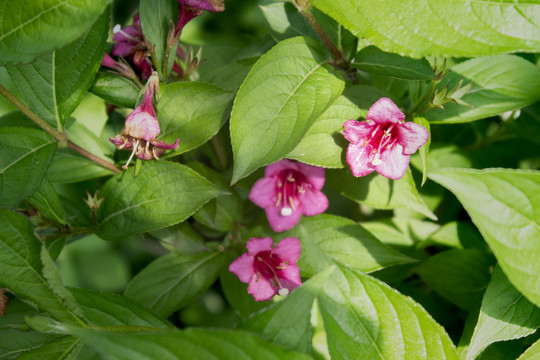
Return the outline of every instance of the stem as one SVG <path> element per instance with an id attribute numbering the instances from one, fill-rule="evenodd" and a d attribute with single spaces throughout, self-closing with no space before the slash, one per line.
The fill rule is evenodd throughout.
<path id="1" fill-rule="evenodd" d="M 22 112 L 26 116 L 50 135 L 57 140 L 60 146 L 66 146 L 102 166 L 118 174 L 120 171 L 114 164 L 100 158 L 81 148 L 77 145 L 68 140 L 66 134 L 59 132 L 48 124 L 36 114 L 15 96 L 0 84 L 0 94 L 3 96 Z"/>

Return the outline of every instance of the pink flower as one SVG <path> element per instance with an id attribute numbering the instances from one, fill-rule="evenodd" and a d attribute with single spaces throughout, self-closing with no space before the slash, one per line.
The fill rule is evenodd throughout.
<path id="1" fill-rule="evenodd" d="M 249 283 L 248 289 L 248 293 L 252 295 L 256 301 L 262 301 L 270 299 L 276 294 L 284 296 L 297 287 L 301 285 L 301 281 L 298 266 L 295 264 L 298 260 L 301 251 L 300 244 L 298 239 L 289 237 L 282 240 L 272 249 L 273 243 L 272 239 L 268 237 L 263 239 L 251 238 L 246 244 L 248 252 L 242 255 L 229 265 L 229 271 L 236 275 L 242 283 Z"/>
<path id="2" fill-rule="evenodd" d="M 404 122 L 405 116 L 389 98 L 381 98 L 371 106 L 366 117 L 367 121 L 359 122 L 355 120 L 349 120 L 343 124 L 343 133 L 345 138 L 350 141 L 347 151 L 346 158 L 354 176 L 359 177 L 367 175 L 375 170 L 381 175 L 394 180 L 400 179 L 405 173 L 409 165 L 410 155 L 417 151 L 419 147 L 425 144 L 429 138 L 429 133 L 424 127 L 412 122 Z"/>
<path id="3" fill-rule="evenodd" d="M 205 10 L 211 12 L 222 12 L 226 9 L 222 0 L 177 0 L 179 7 L 179 12 L 178 19 L 175 32 L 178 34 L 189 21 L 197 16 L 201 15 Z"/>
<path id="4" fill-rule="evenodd" d="M 323 213 L 328 208 L 328 200 L 321 190 L 325 181 L 325 169 L 284 159 L 265 167 L 265 177 L 257 181 L 252 188 L 248 198 L 259 207 L 264 208 L 271 228 L 277 232 L 289 230 L 297 224 L 302 215 L 311 216 Z"/>
<path id="5" fill-rule="evenodd" d="M 139 159 L 148 160 L 153 158 L 157 159 L 166 150 L 174 149 L 178 147 L 179 139 L 177 139 L 175 143 L 171 145 L 156 139 L 160 132 L 160 127 L 156 115 L 153 103 L 154 92 L 158 91 L 159 83 L 157 73 L 149 79 L 144 98 L 141 104 L 132 111 L 126 118 L 124 128 L 121 134 L 109 139 L 118 149 L 133 150 L 128 162 L 123 167 L 125 170 L 135 153 Z"/>

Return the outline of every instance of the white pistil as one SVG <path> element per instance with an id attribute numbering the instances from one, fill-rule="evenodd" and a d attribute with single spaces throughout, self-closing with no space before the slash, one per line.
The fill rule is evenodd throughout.
<path id="1" fill-rule="evenodd" d="M 376 156 L 372 161 L 372 165 L 375 166 L 381 165 L 382 164 L 382 160 Z"/>
<path id="2" fill-rule="evenodd" d="M 126 170 L 128 169 L 128 166 L 133 157 L 136 152 L 137 151 L 140 139 L 137 139 L 133 148 L 133 150 L 127 162 L 122 168 Z"/>
<path id="3" fill-rule="evenodd" d="M 130 35 L 124 31 L 122 29 L 120 24 L 117 24 L 113 29 L 113 33 L 115 34 L 120 33 L 126 37 L 127 38 L 134 41 L 139 41 L 139 40 Z"/>
<path id="4" fill-rule="evenodd" d="M 281 207 L 281 215 L 284 216 L 291 216 L 293 211 L 291 208 L 287 207 L 283 207 L 282 209 Z"/>
<path id="5" fill-rule="evenodd" d="M 281 296 L 287 296 L 289 294 L 289 290 L 286 288 L 281 288 L 280 290 L 279 288 L 278 294 Z"/>

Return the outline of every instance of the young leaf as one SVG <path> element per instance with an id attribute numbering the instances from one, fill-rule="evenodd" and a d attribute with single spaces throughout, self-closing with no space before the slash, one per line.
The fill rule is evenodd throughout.
<path id="1" fill-rule="evenodd" d="M 377 279 L 340 266 L 331 274 L 319 296 L 319 303 L 328 339 L 329 350 L 333 359 L 355 359 L 406 360 L 458 359 L 453 343 L 442 327 L 434 321 L 424 309 L 410 298 L 404 296 Z"/>
<path id="2" fill-rule="evenodd" d="M 362 177 L 353 177 L 348 169 L 343 170 L 329 170 L 327 176 L 327 184 L 340 192 L 345 196 L 355 201 L 377 209 L 386 209 L 407 208 L 415 211 L 434 220 L 437 218 L 425 204 L 419 194 L 409 169 L 405 174 L 404 177 L 398 180 L 391 180 L 379 175 L 375 173 Z"/>
<path id="3" fill-rule="evenodd" d="M 327 52 L 316 40 L 306 37 L 297 37 L 282 41 L 260 58 L 249 73 L 237 94 L 231 116 L 230 131 L 235 163 L 233 174 L 232 183 L 248 175 L 258 168 L 281 159 L 295 147 L 317 118 L 343 92 L 344 82 L 338 76 L 337 71 L 328 64 L 330 56 Z"/>
<path id="4" fill-rule="evenodd" d="M 300 142 L 286 157 L 313 165 L 330 168 L 341 168 L 346 167 L 344 159 L 344 150 L 348 144 L 342 134 L 342 126 L 345 121 L 349 119 L 357 119 L 361 117 L 365 117 L 369 108 L 380 98 L 390 96 L 381 90 L 375 87 L 367 85 L 355 85 L 345 89 L 341 96 L 314 122 Z"/>
<path id="5" fill-rule="evenodd" d="M 104 239 L 113 240 L 121 239 L 133 234 L 154 230 L 175 224 L 183 221 L 209 200 L 219 194 L 218 188 L 195 172 L 187 167 L 179 164 L 165 161 L 154 161 L 145 163 L 139 175 L 134 177 L 135 168 L 131 168 L 107 181 L 100 193 L 105 200 L 97 212 L 98 227 L 97 234 Z"/>
<path id="6" fill-rule="evenodd" d="M 374 271 L 392 265 L 414 262 L 415 260 L 403 255 L 382 243 L 369 232 L 359 224 L 349 219 L 327 214 L 322 214 L 311 217 L 304 217 L 296 227 L 280 235 L 280 237 L 297 237 L 300 241 L 303 250 L 297 263 L 303 275 L 310 276 L 326 268 L 334 263 L 342 263 L 364 272 Z"/>
<path id="7" fill-rule="evenodd" d="M 35 113 L 52 126 L 60 130 L 62 129 L 65 118 L 70 115 L 80 102 L 90 86 L 99 67 L 105 48 L 110 18 L 108 10 L 105 14 L 101 15 L 97 22 L 77 40 L 61 49 L 42 55 L 30 64 L 14 66 L 7 66 L 8 73 L 17 87 L 22 99 Z M 53 33 L 59 33 L 56 28 Z"/>
<path id="8" fill-rule="evenodd" d="M 0 207 L 11 208 L 17 206 L 19 202 L 25 199 L 34 193 L 39 186 L 57 148 L 57 144 L 51 136 L 40 130 L 28 128 L 4 127 L 0 129 L 0 147 L 2 150 L 2 155 L 0 158 Z"/>
<path id="9" fill-rule="evenodd" d="M 197 82 L 177 82 L 167 86 L 161 95 L 157 108 L 161 131 L 160 138 L 167 142 L 174 142 L 178 137 L 180 140 L 179 147 L 173 151 L 174 155 L 183 153 L 202 144 L 215 135 L 228 118 L 233 93 L 222 89 L 214 85 Z"/>
<path id="10" fill-rule="evenodd" d="M 512 169 L 487 169 L 483 170 L 461 169 L 442 169 L 429 174 L 430 178 L 453 192 L 461 203 L 491 248 L 499 264 L 511 283 L 533 303 L 540 306 L 540 284 L 537 280 L 540 276 L 540 264 L 537 260 L 540 256 L 540 212 L 538 208 L 540 192 L 540 172 Z"/>
<path id="11" fill-rule="evenodd" d="M 206 251 L 193 255 L 185 255 L 173 252 L 159 258 L 146 267 L 132 279 L 125 292 L 126 296 L 137 301 L 161 316 L 167 316 L 184 306 L 203 292 L 215 282 L 224 263 L 223 253 L 218 251 Z"/>
<path id="12" fill-rule="evenodd" d="M 88 91 L 100 97 L 110 103 L 119 106 L 129 108 L 135 108 L 136 100 L 139 94 L 140 90 L 133 81 L 122 76 L 107 72 L 97 72 L 94 82 Z"/>
<path id="13" fill-rule="evenodd" d="M 427 179 L 428 167 L 428 155 L 431 142 L 431 131 L 430 124 L 425 118 L 421 117 L 414 118 L 414 122 L 422 126 L 427 129 L 430 135 L 428 141 L 424 145 L 419 148 L 418 152 L 421 160 L 422 166 L 422 187 Z"/>
<path id="14" fill-rule="evenodd" d="M 435 79 L 434 71 L 428 61 L 424 59 L 412 59 L 395 54 L 382 51 L 374 46 L 369 46 L 360 50 L 353 59 L 352 66 L 364 71 L 375 74 L 394 77 L 399 79 L 412 80 L 426 80 Z"/>
<path id="15" fill-rule="evenodd" d="M 371 43 L 383 50 L 417 58 L 432 55 L 458 57 L 470 57 L 521 51 L 536 52 L 540 47 L 540 29 L 534 25 L 540 23 L 540 6 L 535 3 L 517 3 L 505 1 L 480 1 L 466 0 L 462 1 L 424 0 L 415 1 L 413 7 L 410 0 L 393 0 L 390 7 L 387 2 L 376 0 L 354 0 L 343 2 L 336 2 L 332 0 L 312 0 L 314 5 L 335 19 L 358 37 L 365 37 Z"/>
<path id="16" fill-rule="evenodd" d="M 540 356 L 540 340 L 537 340 L 534 344 L 529 347 L 517 360 L 537 360 Z"/>
<path id="17" fill-rule="evenodd" d="M 451 72 L 439 83 L 438 88 L 440 90 L 446 87 L 450 89 L 454 88 L 458 82 L 465 78 L 463 84 L 468 84 L 472 82 L 472 88 L 460 99 L 471 105 L 471 107 L 452 103 L 445 104 L 443 109 L 436 108 L 424 113 L 425 118 L 432 123 L 455 123 L 466 122 L 485 118 L 524 107 L 540 100 L 540 68 L 528 61 L 520 57 L 511 55 L 503 55 L 484 58 L 471 59 L 452 67 Z M 540 5 L 535 5 L 540 9 Z"/>
<path id="18" fill-rule="evenodd" d="M 27 201 L 40 212 L 41 216 L 55 221 L 61 224 L 65 225 L 65 215 L 59 198 L 54 188 L 48 179 L 44 177 L 39 187 L 31 197 Z"/>
<path id="19" fill-rule="evenodd" d="M 41 54 L 61 47 L 77 38 L 101 15 L 111 0 L 43 0 L 37 2 L 33 0 L 23 0 L 15 2 L 8 1 L 0 3 L 0 64 L 11 64 L 27 62 Z"/>
<path id="20" fill-rule="evenodd" d="M 519 291 L 512 286 L 500 268 L 497 265 L 483 299 L 478 321 L 468 348 L 466 359 L 474 359 L 478 353 L 494 342 L 514 339 L 526 336 L 536 331 L 540 325 L 540 309 L 536 306 L 528 301 Z"/>

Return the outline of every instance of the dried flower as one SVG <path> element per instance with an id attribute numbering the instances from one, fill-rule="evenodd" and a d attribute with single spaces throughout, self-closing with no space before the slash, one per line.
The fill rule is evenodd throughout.
<path id="1" fill-rule="evenodd" d="M 328 200 L 321 190 L 325 181 L 325 172 L 324 168 L 317 167 L 284 159 L 265 167 L 265 177 L 256 182 L 250 192 L 249 199 L 258 206 L 264 208 L 270 225 L 274 231 L 279 232 L 289 230 L 297 224 L 302 215 L 311 216 L 322 213 L 328 208 Z"/>
<path id="2" fill-rule="evenodd" d="M 271 299 L 276 294 L 284 296 L 289 294 L 292 290 L 301 285 L 301 281 L 298 266 L 294 264 L 298 261 L 301 251 L 300 244 L 298 239 L 289 237 L 282 240 L 272 249 L 273 243 L 271 238 L 267 237 L 262 239 L 254 238 L 250 238 L 246 245 L 248 252 L 242 255 L 229 265 L 229 270 L 238 277 L 241 282 L 249 283 L 248 289 L 248 293 L 252 295 L 256 301 L 262 301 Z"/>
<path id="3" fill-rule="evenodd" d="M 390 179 L 400 179 L 405 173 L 409 165 L 410 155 L 417 151 L 419 147 L 425 144 L 429 138 L 429 133 L 424 127 L 412 122 L 404 122 L 405 116 L 389 98 L 381 98 L 371 106 L 366 117 L 367 121 L 359 122 L 355 120 L 349 120 L 343 124 L 343 133 L 346 139 L 350 141 L 347 151 L 346 159 L 354 176 L 359 177 L 367 175 L 374 171 Z"/>

